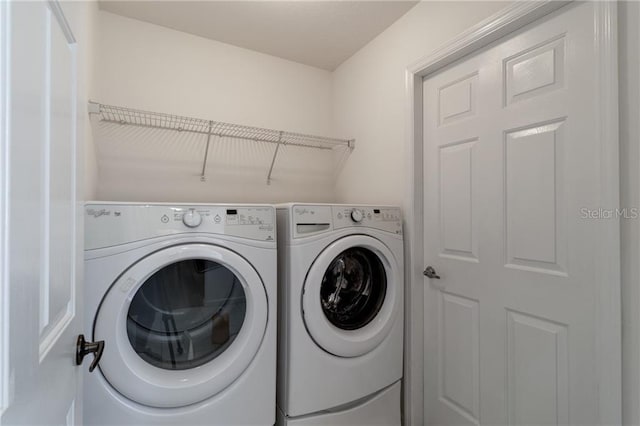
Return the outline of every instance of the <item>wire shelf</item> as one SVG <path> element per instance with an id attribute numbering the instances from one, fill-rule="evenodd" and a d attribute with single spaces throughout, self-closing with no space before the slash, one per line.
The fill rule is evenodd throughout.
<path id="1" fill-rule="evenodd" d="M 140 127 L 206 135 L 206 147 L 204 151 L 201 179 L 204 182 L 211 136 L 257 142 L 264 142 L 276 145 L 271 162 L 267 178 L 267 183 L 271 183 L 271 177 L 280 146 L 291 146 L 305 148 L 325 150 L 334 150 L 342 148 L 348 155 L 355 147 L 355 139 L 340 139 L 250 126 L 189 117 L 102 104 L 89 101 L 89 112 L 98 117 L 99 122 Z M 343 163 L 345 158 L 338 162 Z"/>
<path id="2" fill-rule="evenodd" d="M 230 138 L 298 146 L 320 149 L 333 149 L 334 147 L 345 146 L 353 149 L 356 140 L 332 138 L 256 127 L 215 121 L 163 113 L 146 111 L 116 106 L 100 104 L 90 102 L 90 111 L 99 115 L 101 121 L 120 124 L 196 133 Z"/>

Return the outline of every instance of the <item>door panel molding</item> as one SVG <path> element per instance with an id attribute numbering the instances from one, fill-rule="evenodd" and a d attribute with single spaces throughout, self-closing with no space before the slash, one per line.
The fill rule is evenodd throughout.
<path id="1" fill-rule="evenodd" d="M 70 26 L 62 10 L 61 5 L 58 1 L 49 0 L 48 2 L 50 10 L 53 15 L 56 19 L 58 23 L 59 27 L 62 31 L 66 39 L 68 44 L 76 44 L 76 40 L 74 36 Z"/>
<path id="2" fill-rule="evenodd" d="M 474 262 L 478 262 L 476 223 L 475 217 L 477 211 L 474 182 L 475 145 L 479 142 L 479 137 L 474 137 L 466 140 L 443 144 L 439 146 L 439 182 L 438 186 L 439 190 L 440 211 L 439 228 L 441 245 L 439 251 L 439 256 Z M 453 182 L 459 191 L 448 191 Z"/>
<path id="3" fill-rule="evenodd" d="M 40 333 L 39 360 L 42 361 L 75 317 L 76 311 L 76 255 L 76 220 L 74 212 L 77 201 L 75 190 L 77 184 L 74 166 L 69 171 L 66 167 L 56 169 L 55 166 L 61 158 L 71 158 L 76 165 L 76 136 L 77 122 L 76 117 L 77 81 L 76 77 L 77 57 L 75 40 L 58 2 L 50 2 L 47 14 L 47 33 L 45 75 L 46 85 L 44 114 L 48 125 L 43 138 L 43 147 L 42 204 L 43 212 L 41 225 L 44 231 L 44 239 L 41 256 L 40 307 Z M 52 252 L 57 253 L 65 250 L 70 253 L 72 261 L 67 271 L 60 271 L 64 266 L 52 261 Z M 56 229 L 70 229 L 74 231 L 67 247 L 63 242 L 65 236 Z M 52 146 L 59 140 L 68 140 L 69 144 L 52 151 Z M 65 118 L 65 126 L 56 125 L 56 117 L 59 121 L 61 117 Z M 60 203 L 60 199 L 67 199 L 71 201 L 66 206 Z M 69 149 L 65 152 L 62 147 Z"/>
<path id="4" fill-rule="evenodd" d="M 479 301 L 438 290 L 439 298 L 438 303 L 440 312 L 438 314 L 439 321 L 438 328 L 439 349 L 440 353 L 439 360 L 438 388 L 439 398 L 449 405 L 463 417 L 472 424 L 479 424 L 480 411 L 479 358 Z M 457 328 L 461 328 L 463 332 L 459 334 Z"/>
<path id="5" fill-rule="evenodd" d="M 9 18 L 10 2 L 0 2 L 0 76 L 4 76 L 0 80 L 0 171 L 0 219 L 0 416 L 8 406 L 8 358 L 9 314 L 8 296 L 7 257 L 9 252 L 7 246 L 6 223 L 8 200 L 8 190 L 7 186 L 9 169 L 8 156 L 7 152 L 9 143 L 8 138 L 9 132 L 7 126 L 9 122 L 9 83 L 10 79 L 8 62 L 9 52 L 9 37 L 10 31 Z"/>
<path id="6" fill-rule="evenodd" d="M 409 192 L 405 206 L 407 231 L 405 241 L 405 275 L 407 279 L 405 305 L 405 372 L 403 409 L 405 425 L 419 425 L 424 423 L 423 404 L 425 400 L 423 383 L 424 335 L 424 279 L 422 272 L 424 255 L 423 194 L 423 107 L 422 82 L 424 78 L 504 37 L 528 24 L 532 23 L 571 3 L 571 1 L 548 1 L 515 3 L 484 20 L 425 57 L 407 67 L 405 74 L 407 121 L 407 183 Z M 598 129 L 600 144 L 599 185 L 597 189 L 601 205 L 605 210 L 619 207 L 618 117 L 617 28 L 617 5 L 613 2 L 597 2 L 594 7 L 594 21 L 596 36 L 598 79 L 597 83 Z M 599 276 L 597 300 L 597 348 L 621 348 L 619 220 L 603 220 L 598 223 L 600 258 L 604 260 Z M 621 351 L 598 351 L 599 415 L 601 424 L 621 424 Z"/>
<path id="7" fill-rule="evenodd" d="M 507 395 L 508 417 L 510 425 L 523 425 L 532 424 L 539 419 L 540 411 L 544 411 L 547 415 L 545 424 L 569 424 L 569 387 L 568 332 L 568 326 L 512 310 L 507 310 Z M 538 396 L 538 404 L 529 404 L 531 394 Z M 528 337 L 523 339 L 521 335 Z"/>
<path id="8" fill-rule="evenodd" d="M 505 267 L 568 277 L 567 264 L 567 241 L 565 195 L 564 169 L 565 133 L 563 128 L 566 121 L 566 116 L 552 121 L 531 124 L 524 128 L 503 131 L 503 165 L 505 172 L 503 178 L 504 215 L 505 257 Z M 536 173 L 540 170 L 545 170 L 544 179 L 539 179 Z M 532 235 L 526 236 L 526 231 L 532 228 L 536 231 Z M 519 242 L 518 235 L 524 240 Z"/>

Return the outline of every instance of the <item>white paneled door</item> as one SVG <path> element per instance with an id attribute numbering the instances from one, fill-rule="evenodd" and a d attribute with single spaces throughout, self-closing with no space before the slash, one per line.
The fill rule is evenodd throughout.
<path id="1" fill-rule="evenodd" d="M 79 328 L 77 288 L 81 263 L 77 213 L 76 164 L 77 112 L 76 43 L 57 2 L 0 2 L 1 125 L 1 191 L 0 207 L 2 244 L 0 248 L 2 273 L 0 277 L 1 290 L 0 403 L 2 425 L 72 424 L 76 422 L 79 402 L 77 396 L 81 369 L 74 365 L 74 354 Z"/>
<path id="2" fill-rule="evenodd" d="M 601 146 L 598 129 L 597 52 L 593 3 L 572 4 L 423 80 L 424 117 L 425 263 L 435 269 L 425 281 L 425 424 L 545 425 L 568 424 L 586 425 L 599 423 L 599 350 L 619 358 L 620 347 L 598 348 L 598 285 L 617 286 L 617 282 L 603 283 L 600 278 L 604 259 L 600 256 L 599 221 L 616 219 L 596 218 L 600 206 Z"/>

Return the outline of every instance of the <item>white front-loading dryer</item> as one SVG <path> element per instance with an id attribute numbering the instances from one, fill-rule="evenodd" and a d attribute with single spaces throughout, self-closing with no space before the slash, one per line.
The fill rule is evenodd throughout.
<path id="1" fill-rule="evenodd" d="M 86 424 L 197 424 L 220 425 L 272 425 L 275 421 L 276 307 L 276 264 L 275 211 L 273 207 L 262 205 L 190 205 L 90 203 L 85 207 L 85 315 L 88 328 L 93 330 L 92 340 L 105 342 L 104 352 L 95 371 L 84 375 L 84 420 Z"/>
<path id="2" fill-rule="evenodd" d="M 404 290 L 402 220 L 399 208 L 366 206 L 287 204 L 277 207 L 279 250 L 279 354 L 278 395 L 279 423 L 292 425 L 315 424 L 400 424 L 400 384 L 403 368 L 403 300 Z M 377 423 L 372 419 L 380 412 L 386 413 Z"/>

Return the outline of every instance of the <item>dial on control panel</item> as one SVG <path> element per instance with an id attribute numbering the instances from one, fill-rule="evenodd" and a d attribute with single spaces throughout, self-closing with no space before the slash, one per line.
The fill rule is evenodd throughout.
<path id="1" fill-rule="evenodd" d="M 187 227 L 194 228 L 200 225 L 202 221 L 202 218 L 200 214 L 193 209 L 191 209 L 184 213 L 182 220 Z"/>
<path id="2" fill-rule="evenodd" d="M 362 221 L 364 217 L 364 213 L 361 210 L 357 209 L 353 209 L 350 214 L 351 218 L 354 222 L 358 223 Z"/>

